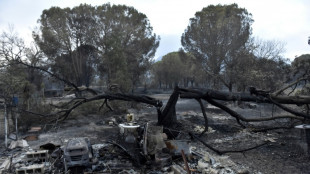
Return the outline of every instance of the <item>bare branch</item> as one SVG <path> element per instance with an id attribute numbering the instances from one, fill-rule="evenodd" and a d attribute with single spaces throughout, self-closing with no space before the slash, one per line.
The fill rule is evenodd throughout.
<path id="1" fill-rule="evenodd" d="M 310 77 L 305 77 L 298 79 L 294 82 L 290 84 L 289 84 L 283 88 L 273 93 L 272 95 L 275 97 L 281 94 L 282 92 L 291 87 L 298 84 L 300 82 L 308 79 Z"/>
<path id="2" fill-rule="evenodd" d="M 68 85 L 71 86 L 77 90 L 75 91 L 79 91 L 78 85 L 77 87 L 74 83 L 73 83 L 68 80 L 61 77 L 56 74 L 53 73 L 41 67 L 36 66 L 32 65 L 30 65 L 20 60 L 16 60 L 14 61 L 16 64 L 20 64 L 30 68 L 36 69 L 44 72 L 50 75 L 50 76 L 55 78 L 61 81 L 62 81 Z"/>
<path id="3" fill-rule="evenodd" d="M 103 94 L 95 96 L 91 98 L 86 98 L 76 102 L 75 104 L 68 109 L 63 110 L 56 113 L 53 115 L 63 113 L 61 117 L 64 121 L 69 115 L 72 111 L 74 109 L 85 103 L 93 101 L 105 99 L 106 100 L 117 100 L 130 101 L 134 101 L 149 104 L 158 108 L 158 107 L 162 107 L 162 102 L 153 98 L 146 96 L 142 95 L 126 94 L 117 93 L 115 94 Z"/>
<path id="4" fill-rule="evenodd" d="M 236 118 L 237 122 L 243 127 L 246 127 L 240 123 L 240 119 L 241 121 L 250 122 L 256 122 L 273 120 L 277 119 L 290 118 L 295 119 L 302 120 L 305 115 L 304 115 L 300 113 L 296 114 L 296 112 L 290 112 L 292 110 L 285 110 L 287 111 L 295 115 L 296 115 L 296 116 L 291 115 L 283 116 L 268 117 L 262 118 L 246 118 L 243 116 L 232 110 L 226 106 L 214 100 L 214 98 L 217 99 L 226 99 L 224 98 L 231 99 L 235 99 L 238 97 L 233 97 L 233 95 L 228 96 L 226 95 L 225 97 L 224 93 L 216 92 L 209 90 L 204 94 L 202 94 L 202 92 L 194 90 L 182 89 L 180 87 L 181 93 L 180 97 L 183 98 L 192 98 L 197 100 L 198 99 L 203 99 L 210 103 L 211 104 L 223 110 L 235 118 Z M 246 98 L 240 98 L 240 100 L 244 99 L 248 99 Z M 271 102 L 275 102 L 274 101 L 270 99 Z M 242 94 L 238 96 L 242 97 Z M 268 101 L 268 100 L 265 99 L 264 101 Z"/>
<path id="5" fill-rule="evenodd" d="M 201 99 L 196 99 L 198 102 L 202 111 L 203 116 L 205 121 L 205 128 L 203 132 L 200 134 L 202 135 L 206 132 L 208 131 L 208 119 L 206 113 L 205 107 L 204 107 L 202 102 Z"/>
<path id="6" fill-rule="evenodd" d="M 305 113 L 299 112 L 289 108 L 275 101 L 270 97 L 270 100 L 276 105 L 282 109 L 295 115 L 298 116 L 306 118 L 308 118 L 309 120 L 310 116 L 310 115 L 308 115 Z"/>
<path id="7" fill-rule="evenodd" d="M 213 151 L 220 155 L 222 155 L 226 153 L 240 153 L 255 149 L 265 145 L 269 143 L 268 141 L 261 144 L 257 145 L 253 147 L 248 148 L 240 150 L 228 150 L 224 151 L 216 149 L 210 145 L 205 142 L 197 136 L 190 132 L 189 133 L 189 134 L 192 138 L 197 140 L 201 142 L 204 145 Z"/>

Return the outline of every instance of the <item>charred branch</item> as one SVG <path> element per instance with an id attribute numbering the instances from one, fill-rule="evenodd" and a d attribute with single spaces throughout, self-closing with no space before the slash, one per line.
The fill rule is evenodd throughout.
<path id="1" fill-rule="evenodd" d="M 95 96 L 91 98 L 86 98 L 83 100 L 79 101 L 74 105 L 70 108 L 66 110 L 64 110 L 63 119 L 65 119 L 68 117 L 72 110 L 85 103 L 88 102 L 92 101 L 105 99 L 106 100 L 117 100 L 128 101 L 132 101 L 144 103 L 157 107 L 161 107 L 162 106 L 162 102 L 153 98 L 146 96 L 141 95 L 125 94 L 118 93 L 114 94 L 103 94 Z"/>
<path id="2" fill-rule="evenodd" d="M 186 89 L 180 88 L 181 93 L 180 97 L 183 98 L 193 98 L 191 99 L 208 97 L 215 100 L 230 101 L 243 101 L 247 102 L 268 103 L 272 103 L 272 102 L 268 97 L 252 95 L 249 93 L 234 93 L 221 91 L 217 91 L 209 89 L 204 90 L 204 92 L 199 91 L 190 89 Z M 299 105 L 304 104 L 310 104 L 310 96 L 278 96 L 271 94 L 272 100 L 277 102 L 281 104 L 295 104 Z"/>
<path id="3" fill-rule="evenodd" d="M 211 90 L 207 90 L 203 92 L 196 90 L 190 89 L 186 89 L 175 87 L 175 88 L 163 110 L 161 109 L 162 105 L 162 102 L 153 98 L 144 95 L 140 95 L 117 93 L 107 93 L 96 95 L 92 97 L 88 98 L 76 98 L 71 100 L 68 104 L 64 105 L 66 108 L 57 112 L 52 114 L 44 115 L 45 116 L 58 116 L 56 120 L 62 120 L 66 119 L 73 110 L 83 104 L 89 102 L 99 100 L 104 100 L 103 104 L 98 108 L 101 109 L 105 105 L 111 110 L 113 110 L 111 106 L 108 103 L 108 101 L 117 100 L 128 101 L 132 101 L 141 103 L 145 103 L 156 107 L 158 116 L 158 125 L 163 125 L 164 127 L 171 128 L 174 126 L 177 121 L 176 116 L 176 110 L 175 106 L 179 97 L 184 98 L 191 99 L 195 99 L 199 104 L 202 111 L 203 116 L 205 120 L 205 128 L 202 134 L 208 130 L 208 119 L 206 113 L 205 107 L 203 106 L 202 99 L 213 105 L 221 109 L 229 114 L 236 119 L 237 123 L 245 129 L 245 125 L 241 122 L 257 122 L 266 121 L 289 118 L 291 119 L 302 120 L 310 118 L 308 114 L 301 112 L 296 111 L 285 106 L 282 104 L 291 103 L 305 103 L 310 102 L 310 97 L 308 96 L 297 97 L 287 96 L 271 96 L 265 91 L 255 92 L 256 95 L 252 95 L 244 93 L 230 93 Z M 267 103 L 271 103 L 294 115 L 285 115 L 266 117 L 255 118 L 251 117 L 245 117 L 221 103 L 216 100 L 233 101 L 253 101 Z M 27 111 L 29 113 L 35 114 L 34 113 Z M 43 117 L 43 114 L 39 115 Z"/>
<path id="4" fill-rule="evenodd" d="M 78 101 L 86 99 L 84 98 L 74 98 L 69 101 L 61 105 L 56 105 L 51 103 L 50 105 L 49 103 L 49 105 L 59 109 L 61 109 L 71 106 L 69 105 L 73 105 L 77 103 Z"/>
<path id="5" fill-rule="evenodd" d="M 214 148 L 210 145 L 206 143 L 200 138 L 194 134 L 190 132 L 189 131 L 189 136 L 193 139 L 195 139 L 199 141 L 208 148 L 213 151 L 220 155 L 224 154 L 220 151 Z"/>
<path id="6" fill-rule="evenodd" d="M 305 113 L 299 112 L 289 108 L 283 105 L 282 105 L 276 101 L 274 101 L 270 96 L 270 100 L 276 105 L 282 109 L 295 115 L 298 116 L 306 118 L 308 118 L 309 120 L 310 116 L 310 115 L 308 115 Z"/>
<path id="7" fill-rule="evenodd" d="M 187 173 L 187 174 L 191 174 L 191 172 L 187 161 L 186 157 L 184 153 L 184 151 L 182 148 L 181 152 L 182 156 L 185 166 Z"/>
<path id="8" fill-rule="evenodd" d="M 253 147 L 248 148 L 240 150 L 229 150 L 223 151 L 216 149 L 210 145 L 208 144 L 200 138 L 194 134 L 190 132 L 189 133 L 190 137 L 193 139 L 195 139 L 202 143 L 204 145 L 211 150 L 215 152 L 219 155 L 222 155 L 228 153 L 241 153 L 255 149 L 263 146 L 269 143 L 268 141 L 261 144 L 257 145 Z"/>
<path id="9" fill-rule="evenodd" d="M 269 95 L 270 91 L 259 90 L 254 87 L 249 87 L 249 91 L 251 95 L 261 96 L 266 97 Z"/>
<path id="10" fill-rule="evenodd" d="M 202 99 L 196 99 L 198 102 L 202 111 L 203 116 L 205 121 L 205 128 L 203 132 L 200 134 L 202 135 L 206 132 L 208 131 L 208 118 L 207 117 L 205 108 L 201 100 Z"/>
<path id="11" fill-rule="evenodd" d="M 125 152 L 128 156 L 129 157 L 132 159 L 135 165 L 140 166 L 141 165 L 139 161 L 136 156 L 134 156 L 123 146 L 117 143 L 110 141 L 106 142 L 110 144 L 111 144 L 119 148 Z"/>
<path id="12" fill-rule="evenodd" d="M 304 77 L 302 78 L 301 78 L 290 84 L 289 84 L 283 88 L 273 93 L 273 96 L 277 96 L 284 92 L 285 90 L 293 86 L 298 86 L 296 85 L 302 81 L 306 81 L 305 80 L 309 79 L 309 77 Z"/>
<path id="13" fill-rule="evenodd" d="M 105 104 L 109 110 L 112 111 L 113 111 L 113 109 L 109 104 L 107 99 L 106 98 L 100 107 L 99 108 L 99 112 L 103 107 Z"/>
<path id="14" fill-rule="evenodd" d="M 72 88 L 72 87 L 65 88 L 65 91 L 67 91 L 75 93 L 87 92 L 93 95 L 98 95 L 98 91 L 95 90 L 88 87 L 83 86 L 79 87 L 78 88 L 78 92 L 76 88 Z"/>
<path id="15" fill-rule="evenodd" d="M 66 84 L 70 86 L 71 86 L 77 90 L 75 91 L 79 91 L 79 90 L 78 86 L 66 79 L 61 77 L 58 75 L 53 73 L 42 67 L 40 67 L 28 64 L 20 60 L 14 60 L 14 63 L 19 64 L 20 64 L 29 68 L 36 69 L 38 70 L 46 73 L 52 77 L 53 77 L 59 80 L 64 82 Z"/>
<path id="16" fill-rule="evenodd" d="M 153 98 L 146 96 L 142 95 L 126 94 L 117 93 L 115 94 L 102 94 L 89 98 L 80 98 L 74 99 L 69 102 L 73 104 L 71 107 L 61 110 L 55 113 L 47 114 L 40 114 L 25 110 L 21 110 L 21 111 L 40 116 L 44 117 L 48 117 L 57 116 L 57 120 L 65 120 L 70 114 L 74 109 L 85 103 L 98 100 L 105 100 L 103 104 L 106 104 L 109 109 L 112 109 L 107 103 L 108 100 L 117 100 L 128 101 L 132 101 L 149 104 L 155 107 L 160 111 L 160 109 L 162 106 L 162 102 Z"/>
<path id="17" fill-rule="evenodd" d="M 283 129 L 290 129 L 294 128 L 295 124 L 292 124 L 288 126 L 283 126 L 269 127 L 265 128 L 257 129 L 252 130 L 252 132 L 256 132 L 254 133 L 259 132 L 264 132 L 272 130 Z"/>
<path id="18" fill-rule="evenodd" d="M 310 96 L 301 95 L 297 96 L 275 96 L 272 94 L 270 95 L 272 100 L 281 104 L 295 104 L 297 105 L 310 104 Z M 269 102 L 273 102 L 271 101 L 269 100 Z"/>
<path id="19" fill-rule="evenodd" d="M 298 116 L 289 115 L 277 116 L 270 117 L 258 118 L 247 118 L 232 110 L 226 106 L 212 99 L 208 98 L 205 99 L 211 104 L 221 109 L 237 119 L 242 120 L 240 121 L 251 122 L 255 122 L 268 121 L 273 120 L 286 118 L 290 118 L 294 119 L 303 120 L 303 118 Z"/>
<path id="20" fill-rule="evenodd" d="M 209 103 L 221 109 L 229 114 L 237 120 L 238 124 L 245 128 L 245 126 L 239 121 L 250 122 L 256 122 L 267 121 L 286 118 L 290 118 L 295 119 L 302 120 L 309 117 L 307 114 L 301 113 L 288 108 L 273 100 L 273 98 L 269 97 L 269 99 L 265 96 L 267 95 L 264 91 L 264 96 L 251 96 L 246 95 L 242 94 L 237 94 L 239 95 L 234 94 L 228 95 L 227 93 L 216 91 L 211 90 L 207 90 L 207 92 L 203 94 L 202 92 L 195 90 L 184 89 L 180 89 L 181 92 L 180 97 L 183 98 L 194 99 L 198 100 L 202 99 L 207 101 Z M 238 99 L 238 100 L 245 101 L 251 101 L 255 98 L 256 98 L 260 100 L 261 102 L 264 101 L 268 103 L 273 103 L 275 104 L 284 110 L 291 113 L 295 115 L 295 116 L 291 115 L 281 116 L 276 116 L 260 118 L 247 118 L 238 113 L 234 111 L 228 107 L 215 100 L 215 99 L 220 100 L 225 100 L 225 99 L 234 101 Z M 241 96 L 245 96 L 244 98 Z M 259 94 L 261 93 L 256 93 Z"/>

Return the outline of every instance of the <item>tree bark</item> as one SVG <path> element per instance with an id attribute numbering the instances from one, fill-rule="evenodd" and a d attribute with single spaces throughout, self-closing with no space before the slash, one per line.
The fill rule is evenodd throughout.
<path id="1" fill-rule="evenodd" d="M 165 127 L 171 127 L 175 124 L 177 120 L 176 115 L 176 110 L 175 108 L 177 101 L 179 97 L 179 88 L 177 87 L 176 86 L 168 101 L 164 109 L 161 113 L 161 115 L 158 115 L 158 125 L 163 125 Z"/>
<path id="2" fill-rule="evenodd" d="M 193 98 L 198 97 L 202 98 L 207 97 L 211 98 L 215 100 L 232 101 L 244 101 L 248 102 L 267 103 L 273 103 L 270 99 L 262 96 L 251 95 L 250 93 L 235 93 L 222 91 L 218 91 L 209 89 L 206 89 L 202 94 L 202 92 L 195 90 L 191 90 L 193 92 L 185 92 L 190 90 L 187 89 L 182 89 L 184 92 L 179 96 L 182 98 Z M 295 104 L 299 105 L 304 104 L 310 104 L 310 96 L 276 96 L 272 94 L 271 95 L 271 99 L 281 104 Z M 199 96 L 197 96 L 198 92 L 199 92 Z"/>

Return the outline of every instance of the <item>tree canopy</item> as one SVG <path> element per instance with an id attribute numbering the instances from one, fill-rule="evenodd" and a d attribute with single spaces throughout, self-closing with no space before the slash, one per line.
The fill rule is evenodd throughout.
<path id="1" fill-rule="evenodd" d="M 181 86 L 188 87 L 189 83 L 193 87 L 203 83 L 206 80 L 205 75 L 200 66 L 197 62 L 194 56 L 189 53 L 185 53 L 182 49 L 177 52 L 172 52 L 165 55 L 161 60 L 154 63 L 152 67 L 152 71 L 154 75 L 154 80 L 155 84 L 161 88 L 165 85 L 165 87 L 171 89 L 177 86 Z"/>
<path id="2" fill-rule="evenodd" d="M 213 89 L 221 89 L 225 87 L 230 91 L 236 89 L 239 91 L 245 91 L 247 87 L 254 86 L 262 89 L 271 90 L 276 90 L 286 78 L 285 74 L 289 71 L 287 60 L 283 59 L 282 54 L 284 50 L 284 44 L 279 41 L 270 40 L 265 41 L 252 37 L 251 26 L 253 22 L 252 15 L 246 9 L 238 7 L 237 3 L 229 5 L 210 5 L 204 8 L 200 11 L 196 12 L 195 17 L 190 19 L 189 24 L 181 38 L 182 45 L 185 50 L 195 56 L 196 61 L 204 70 L 208 77 Z"/>
<path id="3" fill-rule="evenodd" d="M 44 10 L 39 20 L 40 28 L 40 32 L 34 32 L 34 37 L 40 48 L 48 58 L 49 62 L 53 65 L 52 69 L 54 73 L 58 73 L 63 77 L 70 79 L 74 79 L 74 83 L 78 86 L 84 85 L 89 86 L 91 79 L 96 75 L 101 75 L 102 78 L 106 78 L 107 83 L 118 83 L 126 92 L 138 84 L 139 78 L 149 67 L 155 52 L 159 44 L 159 37 L 152 33 L 152 28 L 149 21 L 145 15 L 139 12 L 132 7 L 128 7 L 124 5 L 114 5 L 106 4 L 95 7 L 85 4 L 81 4 L 80 6 L 72 8 L 65 8 L 53 7 L 47 10 Z M 95 69 L 102 73 L 94 74 Z"/>
<path id="4" fill-rule="evenodd" d="M 200 61 L 203 66 L 204 70 L 214 78 L 221 78 L 224 83 L 224 79 L 220 77 L 220 74 L 224 68 L 232 70 L 238 58 L 238 54 L 243 50 L 251 34 L 251 25 L 253 21 L 250 14 L 245 10 L 247 9 L 239 8 L 237 4 L 232 4 L 230 5 L 211 5 L 202 9 L 201 11 L 195 13 L 195 17 L 190 19 L 190 23 L 189 25 L 183 34 L 181 40 L 183 46 L 185 50 L 190 52 Z M 214 86 L 218 86 L 215 80 L 214 82 Z"/>

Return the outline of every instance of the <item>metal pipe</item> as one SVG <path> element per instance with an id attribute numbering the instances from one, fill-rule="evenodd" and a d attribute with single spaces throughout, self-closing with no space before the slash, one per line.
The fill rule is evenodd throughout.
<path id="1" fill-rule="evenodd" d="M 18 115 L 18 110 L 16 109 L 17 112 L 15 114 L 15 121 L 16 135 L 16 140 L 18 140 L 18 119 L 19 113 Z"/>
<path id="2" fill-rule="evenodd" d="M 7 114 L 7 110 L 5 102 L 4 105 L 4 115 L 5 121 L 4 119 L 5 123 L 4 122 L 5 126 L 4 124 L 5 127 L 5 147 L 8 147 L 8 125 Z"/>
<path id="3" fill-rule="evenodd" d="M 185 164 L 186 170 L 188 174 L 191 174 L 191 171 L 190 171 L 186 157 L 184 153 L 184 151 L 185 150 L 181 149 L 181 153 Z"/>

